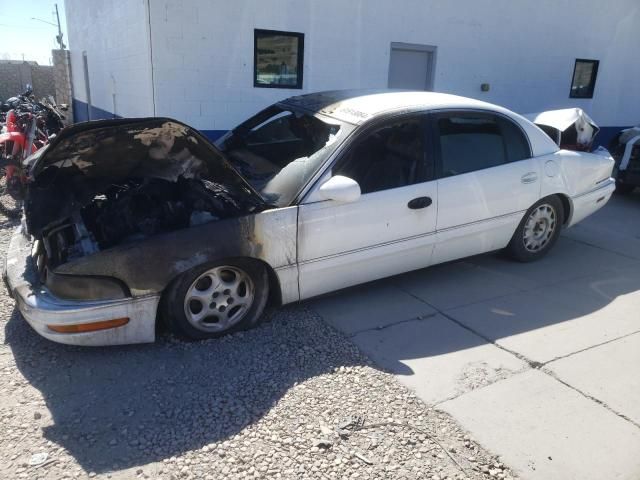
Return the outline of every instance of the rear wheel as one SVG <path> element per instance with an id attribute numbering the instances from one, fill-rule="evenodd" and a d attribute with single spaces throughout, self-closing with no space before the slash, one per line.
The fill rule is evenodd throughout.
<path id="1" fill-rule="evenodd" d="M 528 262 L 536 260 L 547 254 L 557 240 L 564 220 L 564 209 L 562 203 L 558 197 L 552 196 L 543 199 L 532 206 L 527 212 L 520 223 L 507 247 L 507 251 L 513 259 L 523 262 Z"/>
<path id="2" fill-rule="evenodd" d="M 268 279 L 265 267 L 258 262 L 244 259 L 236 259 L 217 263 L 207 264 L 184 273 L 170 286 L 163 300 L 162 313 L 166 322 L 176 334 L 192 339 L 216 338 L 229 333 L 250 328 L 258 324 L 268 297 Z"/>

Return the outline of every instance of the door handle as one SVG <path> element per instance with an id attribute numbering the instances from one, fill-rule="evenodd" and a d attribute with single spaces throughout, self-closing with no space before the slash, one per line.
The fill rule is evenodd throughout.
<path id="1" fill-rule="evenodd" d="M 433 200 L 429 197 L 418 197 L 409 201 L 407 205 L 409 209 L 420 209 L 425 208 L 431 205 Z"/>
<path id="2" fill-rule="evenodd" d="M 537 173 L 533 172 L 528 172 L 521 177 L 521 183 L 526 184 L 528 184 L 533 183 L 537 181 L 538 177 Z"/>

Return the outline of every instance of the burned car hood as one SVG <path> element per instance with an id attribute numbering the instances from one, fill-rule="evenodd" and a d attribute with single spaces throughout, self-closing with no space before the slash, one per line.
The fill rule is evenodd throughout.
<path id="1" fill-rule="evenodd" d="M 111 185 L 131 179 L 159 179 L 175 182 L 185 179 L 194 179 L 214 184 L 218 190 L 222 190 L 248 213 L 267 206 L 262 198 L 229 163 L 223 153 L 198 132 L 182 123 L 168 118 L 141 118 L 137 119 L 120 119 L 86 122 L 64 129 L 49 145 L 26 160 L 28 179 L 25 202 L 25 214 L 28 231 L 32 235 L 38 236 L 44 228 L 71 216 L 76 211 L 89 203 Z"/>

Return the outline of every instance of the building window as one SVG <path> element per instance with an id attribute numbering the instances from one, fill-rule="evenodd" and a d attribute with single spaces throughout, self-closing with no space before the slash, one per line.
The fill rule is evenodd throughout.
<path id="1" fill-rule="evenodd" d="M 298 33 L 255 29 L 254 34 L 254 87 L 269 88 L 279 88 L 302 89 L 303 79 L 304 34 Z"/>
<path id="2" fill-rule="evenodd" d="M 575 64 L 571 87 L 570 98 L 593 98 L 594 89 L 598 70 L 599 62 L 598 60 L 594 60 L 576 59 Z"/>

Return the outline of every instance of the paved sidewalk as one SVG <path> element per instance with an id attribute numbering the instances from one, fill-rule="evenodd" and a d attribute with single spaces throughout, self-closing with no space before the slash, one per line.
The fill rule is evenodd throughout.
<path id="1" fill-rule="evenodd" d="M 640 479 L 640 194 L 623 197 L 617 196 L 602 210 L 578 226 L 564 232 L 554 250 L 544 260 L 530 264 L 517 264 L 497 255 L 483 256 L 419 271 L 350 289 L 309 303 L 326 321 L 348 334 L 365 353 L 415 391 L 425 401 L 454 415 L 484 446 L 495 452 L 524 479 Z"/>

